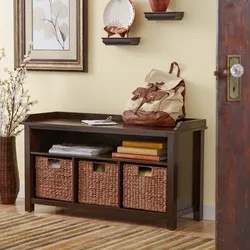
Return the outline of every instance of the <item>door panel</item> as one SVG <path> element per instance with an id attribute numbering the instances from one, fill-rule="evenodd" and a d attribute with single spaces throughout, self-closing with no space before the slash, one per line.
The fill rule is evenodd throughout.
<path id="1" fill-rule="evenodd" d="M 250 1 L 246 0 L 219 0 L 218 32 L 217 83 L 217 176 L 216 218 L 217 222 L 216 229 L 216 250 L 243 250 L 250 249 L 250 51 L 249 47 L 250 39 Z M 227 78 L 224 71 L 227 66 L 227 55 L 241 55 L 241 61 L 244 68 L 244 73 L 240 80 L 241 87 L 240 100 L 234 101 L 227 101 Z"/>

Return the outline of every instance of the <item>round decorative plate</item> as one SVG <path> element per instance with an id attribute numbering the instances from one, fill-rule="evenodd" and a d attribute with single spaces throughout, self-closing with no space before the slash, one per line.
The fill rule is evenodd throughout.
<path id="1" fill-rule="evenodd" d="M 106 7 L 103 16 L 104 24 L 108 30 L 112 33 L 119 34 L 126 32 L 130 28 L 134 21 L 135 15 L 135 8 L 133 4 L 130 0 L 111 0 Z"/>

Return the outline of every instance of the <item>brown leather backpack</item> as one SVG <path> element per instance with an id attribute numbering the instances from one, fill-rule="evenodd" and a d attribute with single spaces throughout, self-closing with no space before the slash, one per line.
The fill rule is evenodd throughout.
<path id="1" fill-rule="evenodd" d="M 150 73 L 145 77 L 146 85 L 142 87 L 138 87 L 132 94 L 132 97 L 128 101 L 125 110 L 122 115 L 123 121 L 128 124 L 135 124 L 153 126 L 167 126 L 165 127 L 175 126 L 177 120 L 185 116 L 185 84 L 184 80 L 180 76 L 180 69 L 179 65 L 175 61 L 171 65 L 169 73 L 164 72 L 156 69 L 152 69 Z M 177 75 L 173 75 L 173 71 L 175 65 L 178 68 Z"/>

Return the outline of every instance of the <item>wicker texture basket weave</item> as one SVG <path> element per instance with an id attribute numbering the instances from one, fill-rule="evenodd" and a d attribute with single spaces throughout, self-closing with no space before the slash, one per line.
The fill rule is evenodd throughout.
<path id="1" fill-rule="evenodd" d="M 17 196 L 19 192 L 19 174 L 17 162 L 16 151 L 16 138 L 14 137 L 0 137 L 0 203 L 3 204 L 15 204 Z"/>
<path id="2" fill-rule="evenodd" d="M 36 196 L 42 198 L 46 198 L 67 201 L 72 201 L 72 161 L 63 159 L 51 159 L 44 157 L 36 157 Z M 59 161 L 58 168 L 53 168 L 49 161 Z"/>
<path id="3" fill-rule="evenodd" d="M 118 165 L 109 163 L 102 163 L 105 167 L 105 172 L 98 172 L 94 171 L 94 162 L 88 161 L 79 161 L 79 177 L 78 198 L 78 202 L 81 203 L 93 204 L 110 206 L 114 207 L 118 207 Z"/>
<path id="4" fill-rule="evenodd" d="M 146 210 L 162 212 L 166 212 L 167 192 L 167 169 L 159 167 L 152 167 L 152 177 L 144 176 L 139 176 L 139 165 L 125 164 L 123 167 L 123 206 L 127 208 L 132 208 Z"/>

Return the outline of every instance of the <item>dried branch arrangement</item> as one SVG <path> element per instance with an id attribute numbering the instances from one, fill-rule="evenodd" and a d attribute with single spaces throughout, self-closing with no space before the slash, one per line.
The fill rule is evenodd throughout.
<path id="1" fill-rule="evenodd" d="M 22 129 L 18 128 L 20 124 L 30 110 L 31 106 L 37 103 L 37 101 L 31 101 L 31 97 L 28 90 L 25 90 L 24 86 L 26 77 L 26 66 L 29 62 L 32 49 L 32 45 L 30 45 L 27 53 L 24 57 L 24 61 L 18 69 L 11 70 L 6 67 L 4 68 L 4 72 L 8 75 L 4 80 L 0 79 L 0 137 L 7 137 L 16 136 L 21 133 Z M 0 61 L 6 56 L 4 49 L 0 49 Z"/>

